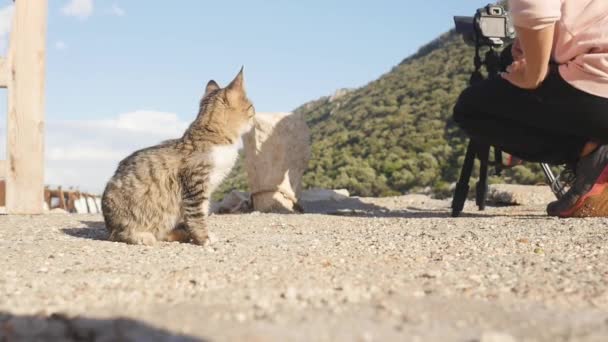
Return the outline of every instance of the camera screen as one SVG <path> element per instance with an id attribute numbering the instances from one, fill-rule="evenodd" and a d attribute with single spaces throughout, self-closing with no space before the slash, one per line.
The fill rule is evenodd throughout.
<path id="1" fill-rule="evenodd" d="M 483 17 L 480 21 L 480 26 L 482 33 L 485 37 L 490 37 L 503 38 L 507 37 L 506 26 L 506 18 L 502 17 Z"/>

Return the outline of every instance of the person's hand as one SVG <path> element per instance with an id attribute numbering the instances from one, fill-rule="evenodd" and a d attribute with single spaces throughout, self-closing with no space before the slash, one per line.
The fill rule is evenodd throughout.
<path id="1" fill-rule="evenodd" d="M 525 59 L 515 60 L 508 68 L 507 66 L 506 72 L 501 74 L 501 76 L 515 86 L 523 89 L 532 90 L 538 88 L 546 76 L 539 82 L 530 82 L 529 77 L 527 77 L 527 63 Z"/>
<path id="2" fill-rule="evenodd" d="M 546 78 L 549 72 L 549 66 L 554 38 L 555 28 L 555 23 L 540 29 L 535 29 L 515 26 L 518 38 L 514 43 L 512 50 L 514 61 L 512 65 L 507 68 L 507 72 L 501 76 L 515 86 L 520 88 L 529 90 L 538 88 Z"/>
<path id="3" fill-rule="evenodd" d="M 519 38 L 515 38 L 512 45 L 511 50 L 511 54 L 514 61 L 518 61 L 524 59 L 524 53 Z"/>

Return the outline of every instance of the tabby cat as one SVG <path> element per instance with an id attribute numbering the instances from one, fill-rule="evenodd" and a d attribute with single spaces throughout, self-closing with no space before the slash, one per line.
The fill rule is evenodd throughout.
<path id="1" fill-rule="evenodd" d="M 255 112 L 253 105 L 247 97 L 244 88 L 243 69 L 235 79 L 223 90 L 213 79 L 207 84 L 198 115 L 181 138 L 164 142 L 158 145 L 137 151 L 120 162 L 114 175 L 107 184 L 102 199 L 102 209 L 107 229 L 110 233 L 110 240 L 133 244 L 152 245 L 158 241 L 171 241 L 190 242 L 201 245 L 208 240 L 206 222 L 211 194 L 229 172 L 236 161 L 238 145 L 242 135 L 251 129 Z"/>

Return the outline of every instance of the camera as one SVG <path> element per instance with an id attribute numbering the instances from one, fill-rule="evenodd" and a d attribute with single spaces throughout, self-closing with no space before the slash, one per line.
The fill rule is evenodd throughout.
<path id="1" fill-rule="evenodd" d="M 476 46 L 483 45 L 495 47 L 500 47 L 509 41 L 515 38 L 515 30 L 508 12 L 502 6 L 490 4 L 477 10 L 475 16 L 471 17 L 461 16 L 455 16 L 454 20 L 456 27 L 456 32 L 462 35 L 467 44 Z"/>

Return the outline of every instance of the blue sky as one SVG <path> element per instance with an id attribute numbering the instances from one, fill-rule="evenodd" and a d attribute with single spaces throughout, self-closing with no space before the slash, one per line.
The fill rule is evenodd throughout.
<path id="1" fill-rule="evenodd" d="M 175 136 L 193 118 L 206 82 L 212 78 L 224 86 L 244 64 L 247 91 L 258 112 L 290 111 L 303 103 L 334 92 L 337 88 L 361 86 L 383 74 L 422 45 L 451 28 L 453 15 L 469 15 L 489 1 L 447 1 L 443 0 L 411 1 L 325 1 L 317 0 L 295 1 L 217 1 L 191 0 L 169 1 L 115 0 L 49 0 L 46 115 L 47 123 L 47 179 L 50 184 L 74 185 L 99 192 L 120 158 L 130 151 L 169 136 Z M 0 13 L 0 47 L 6 44 L 5 14 Z M 83 158 L 96 153 L 108 157 L 97 160 L 89 156 L 88 167 L 78 166 Z M 12 1 L 1 0 L 0 7 L 6 9 Z M 0 102 L 0 113 L 5 113 L 5 100 Z M 0 148 L 5 148 L 3 127 Z M 66 134 L 75 140 L 64 138 Z"/>
<path id="2" fill-rule="evenodd" d="M 63 15 L 61 9 L 69 2 L 64 0 L 50 0 L 48 68 L 48 91 L 47 108 L 49 117 L 72 118 L 99 118 L 116 113 L 145 107 L 190 116 L 194 110 L 206 81 L 212 77 L 225 84 L 245 64 L 249 94 L 259 111 L 289 111 L 305 102 L 327 94 L 338 88 L 360 86 L 379 76 L 419 47 L 452 26 L 451 15 L 468 14 L 485 2 L 432 0 L 428 1 L 376 1 L 210 1 L 200 0 L 156 1 L 126 0 L 94 1 L 93 12 L 84 20 Z M 122 8 L 124 16 L 112 15 L 112 6 Z M 65 43 L 65 50 L 56 49 L 57 42 Z"/>

